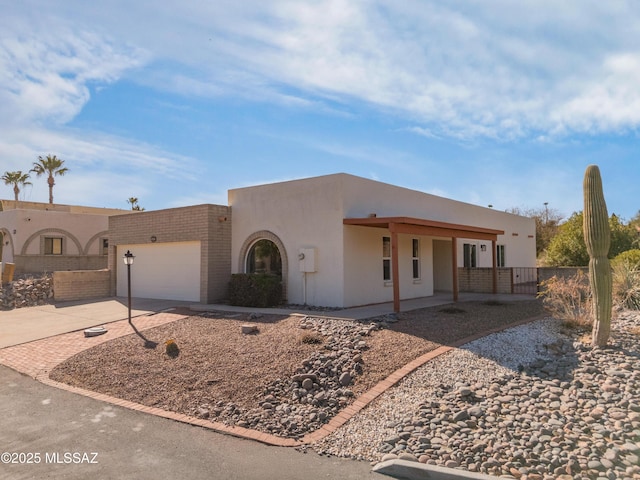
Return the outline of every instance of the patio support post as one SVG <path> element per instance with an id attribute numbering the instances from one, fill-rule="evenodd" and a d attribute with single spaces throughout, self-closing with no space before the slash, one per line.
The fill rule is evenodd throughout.
<path id="1" fill-rule="evenodd" d="M 453 301 L 456 302 L 458 301 L 459 292 L 458 279 L 458 270 L 457 247 L 457 237 L 452 237 L 452 269 L 453 286 L 452 284 L 453 290 Z"/>
<path id="2" fill-rule="evenodd" d="M 493 294 L 498 294 L 498 282 L 497 259 L 497 245 L 496 240 L 492 240 L 492 269 L 493 267 L 492 276 L 492 284 Z"/>
<path id="3" fill-rule="evenodd" d="M 393 296 L 393 307 L 396 314 L 400 312 L 399 266 L 398 256 L 398 235 L 394 224 L 390 224 L 391 240 L 391 252 L 392 256 L 391 260 L 392 268 Z"/>

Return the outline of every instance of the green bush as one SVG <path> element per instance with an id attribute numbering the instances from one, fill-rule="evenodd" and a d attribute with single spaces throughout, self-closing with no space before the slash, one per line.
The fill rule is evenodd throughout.
<path id="1" fill-rule="evenodd" d="M 265 274 L 233 274 L 229 283 L 229 302 L 231 305 L 251 307 L 272 307 L 280 304 L 282 300 L 282 284 L 280 276 Z"/>
<path id="2" fill-rule="evenodd" d="M 615 266 L 623 263 L 627 265 L 631 268 L 640 268 L 640 249 L 633 249 L 622 252 L 613 259 L 612 264 Z"/>

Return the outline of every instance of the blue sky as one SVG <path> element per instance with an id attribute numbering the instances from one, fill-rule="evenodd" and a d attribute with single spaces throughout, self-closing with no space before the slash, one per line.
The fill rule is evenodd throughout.
<path id="1" fill-rule="evenodd" d="M 256 0 L 166 1 L 0 0 L 0 172 L 29 169 L 39 155 L 54 154 L 65 160 L 70 173 L 56 180 L 55 202 L 128 209 L 127 198 L 134 196 L 148 210 L 203 203 L 227 204 L 227 189 L 339 172 L 344 172 L 497 209 L 551 207 L 566 216 L 582 208 L 582 178 L 587 164 L 600 166 L 609 211 L 629 219 L 640 210 L 638 146 L 640 111 L 640 3 L 631 1 L 476 1 Z M 48 201 L 46 179 L 34 177 L 21 195 L 25 200 Z M 0 184 L 0 198 L 13 198 L 12 188 Z"/>

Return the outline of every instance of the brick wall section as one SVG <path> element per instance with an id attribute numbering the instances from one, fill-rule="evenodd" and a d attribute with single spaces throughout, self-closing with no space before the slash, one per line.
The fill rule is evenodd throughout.
<path id="1" fill-rule="evenodd" d="M 489 293 L 493 292 L 493 268 L 458 268 L 458 283 L 460 292 Z M 512 293 L 512 270 L 509 268 L 498 268 L 498 293 Z"/>
<path id="2" fill-rule="evenodd" d="M 116 245 L 153 243 L 150 237 L 155 236 L 157 244 L 169 242 L 201 241 L 201 278 L 200 299 L 201 303 L 214 303 L 226 298 L 231 271 L 231 209 L 227 206 L 205 204 L 164 210 L 144 212 L 133 215 L 118 215 L 109 217 L 109 253 L 108 268 L 115 272 L 116 263 L 122 261 L 116 257 Z M 116 274 L 111 277 L 111 294 L 116 295 Z"/>
<path id="3" fill-rule="evenodd" d="M 98 270 L 107 268 L 107 255 L 16 255 L 13 260 L 16 265 L 16 274 L 35 273 L 41 273 L 68 270 Z"/>
<path id="4" fill-rule="evenodd" d="M 53 273 L 53 283 L 54 297 L 55 301 L 68 301 L 101 298 L 110 296 L 110 284 L 111 272 L 106 269 L 101 270 L 65 271 L 58 271 Z"/>

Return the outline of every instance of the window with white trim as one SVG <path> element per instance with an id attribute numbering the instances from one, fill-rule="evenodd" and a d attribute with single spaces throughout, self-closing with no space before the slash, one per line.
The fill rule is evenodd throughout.
<path id="1" fill-rule="evenodd" d="M 391 241 L 390 237 L 383 237 L 382 249 L 383 265 L 383 279 L 386 283 L 391 281 Z"/>
<path id="2" fill-rule="evenodd" d="M 505 249 L 505 245 L 497 245 L 496 248 L 496 263 L 497 267 L 505 267 L 506 265 Z"/>
<path id="3" fill-rule="evenodd" d="M 463 243 L 463 266 L 466 268 L 477 268 L 477 254 L 476 249 L 477 249 L 475 244 Z"/>
<path id="4" fill-rule="evenodd" d="M 420 272 L 420 243 L 419 239 L 414 238 L 412 241 L 412 265 L 413 279 L 418 281 L 421 277 Z"/>

